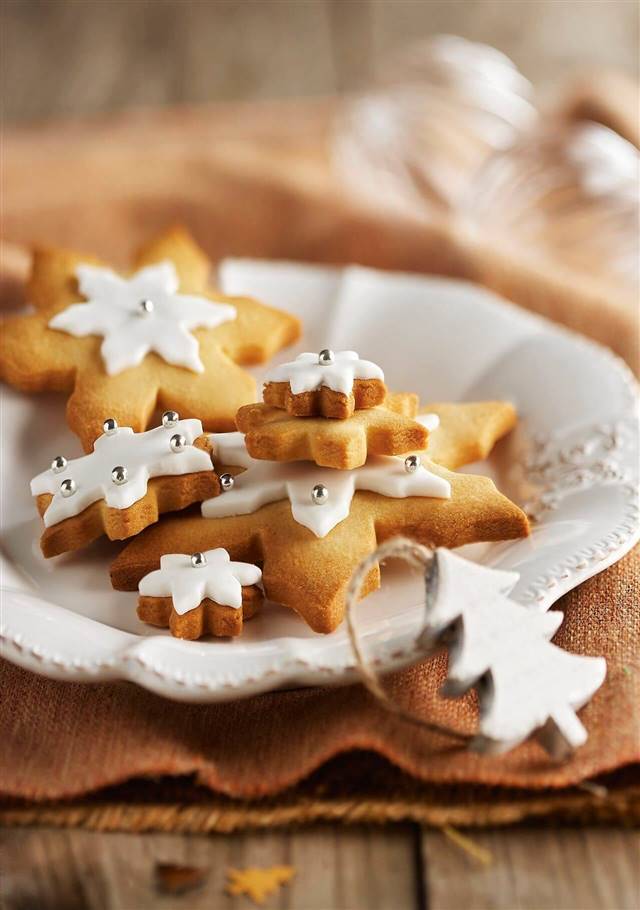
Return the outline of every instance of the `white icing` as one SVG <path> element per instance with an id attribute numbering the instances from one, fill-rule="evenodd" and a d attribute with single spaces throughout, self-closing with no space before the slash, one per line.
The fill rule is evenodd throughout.
<path id="1" fill-rule="evenodd" d="M 178 293 L 179 279 L 172 261 L 165 261 L 141 269 L 129 278 L 124 278 L 109 269 L 83 264 L 75 268 L 80 290 L 88 302 L 73 304 L 57 314 L 48 323 L 49 327 L 75 336 L 100 335 L 104 338 L 101 350 L 107 373 L 113 375 L 141 363 L 147 353 L 154 352 L 171 364 L 185 367 L 196 372 L 204 372 L 204 367 L 199 356 L 199 343 L 190 330 L 200 327 L 214 328 L 236 318 L 236 308 L 230 305 L 214 302 L 204 297 Z M 152 312 L 142 312 L 141 301 L 151 300 Z"/>
<path id="2" fill-rule="evenodd" d="M 323 385 L 332 390 L 347 395 L 351 393 L 355 379 L 368 380 L 373 379 L 384 380 L 384 374 L 380 367 L 370 361 L 360 359 L 357 353 L 352 351 L 335 352 L 333 363 L 321 364 L 317 353 L 302 353 L 293 361 L 275 367 L 266 374 L 265 382 L 289 382 L 292 394 L 318 390 Z"/>
<path id="3" fill-rule="evenodd" d="M 144 576 L 139 583 L 139 593 L 144 596 L 157 597 L 171 596 L 175 611 L 181 616 L 198 607 L 204 599 L 208 598 L 219 604 L 238 609 L 242 607 L 242 587 L 259 583 L 263 574 L 257 566 L 241 562 L 232 562 L 227 551 L 222 548 L 205 551 L 206 565 L 195 567 L 191 564 L 191 555 L 179 554 L 169 554 L 161 557 L 160 568 Z"/>
<path id="4" fill-rule="evenodd" d="M 142 433 L 136 433 L 129 427 L 118 428 L 114 434 L 104 434 L 95 441 L 93 453 L 69 461 L 62 471 L 55 473 L 50 469 L 36 476 L 31 482 L 31 495 L 53 494 L 53 498 L 44 515 L 44 523 L 47 528 L 67 518 L 78 514 L 94 502 L 104 499 L 109 507 L 126 509 L 146 495 L 148 479 L 156 476 L 183 475 L 188 473 L 213 470 L 210 456 L 206 451 L 193 447 L 192 442 L 203 433 L 201 422 L 195 419 L 179 420 L 173 427 L 158 427 Z M 185 437 L 187 445 L 183 451 L 175 453 L 170 450 L 170 438 L 179 433 Z M 121 485 L 113 483 L 111 472 L 115 466 L 123 466 L 127 472 L 127 482 Z M 68 477 L 76 483 L 76 493 L 64 498 L 60 493 L 60 485 Z"/>
<path id="5" fill-rule="evenodd" d="M 438 429 L 440 423 L 440 419 L 438 415 L 434 413 L 425 413 L 427 414 L 416 415 L 415 420 L 422 425 L 431 433 Z"/>
<path id="6" fill-rule="evenodd" d="M 356 490 L 366 490 L 393 498 L 404 498 L 412 496 L 450 498 L 450 484 L 444 479 L 430 472 L 421 464 L 414 473 L 407 473 L 404 466 L 404 456 L 370 456 L 364 466 L 351 470 L 339 470 L 321 467 L 309 462 L 272 462 L 253 459 L 249 456 L 241 433 L 211 434 L 216 464 L 227 466 L 242 466 L 247 470 L 236 476 L 233 489 L 201 504 L 202 515 L 207 518 L 225 517 L 253 513 L 263 505 L 289 498 L 293 518 L 320 538 L 326 536 L 335 526 L 348 517 L 352 499 Z M 312 488 L 319 483 L 325 484 L 329 492 L 328 501 L 322 505 L 315 504 L 311 497 Z"/>

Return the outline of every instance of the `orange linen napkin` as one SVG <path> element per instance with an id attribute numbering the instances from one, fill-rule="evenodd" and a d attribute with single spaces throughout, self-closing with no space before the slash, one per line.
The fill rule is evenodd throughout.
<path id="1" fill-rule="evenodd" d="M 293 784 L 335 755 L 354 749 L 373 750 L 416 778 L 434 783 L 467 783 L 531 789 L 563 788 L 599 774 L 640 761 L 640 732 L 638 709 L 640 702 L 640 547 L 616 565 L 565 596 L 558 604 L 567 617 L 554 641 L 571 652 L 605 656 L 608 666 L 606 683 L 580 715 L 589 732 L 588 742 L 566 763 L 554 764 L 536 743 L 528 743 L 501 757 L 479 756 L 462 750 L 444 739 L 408 726 L 380 708 L 360 686 L 277 692 L 227 704 L 203 706 L 169 702 L 129 684 L 77 684 L 53 682 L 3 663 L 1 667 L 3 696 L 0 706 L 0 794 L 40 801 L 76 796 L 134 777 L 195 774 L 199 784 L 234 797 L 266 796 Z M 477 721 L 474 697 L 446 701 L 437 695 L 446 670 L 442 657 L 388 677 L 389 691 L 404 705 L 435 721 L 471 731 Z"/>

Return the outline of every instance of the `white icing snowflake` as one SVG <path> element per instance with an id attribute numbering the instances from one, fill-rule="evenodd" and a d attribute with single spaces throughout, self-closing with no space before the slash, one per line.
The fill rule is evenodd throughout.
<path id="1" fill-rule="evenodd" d="M 310 462 L 275 462 L 256 460 L 249 456 L 241 433 L 211 434 L 216 463 L 228 466 L 241 466 L 247 469 L 242 474 L 236 475 L 232 489 L 201 504 L 202 515 L 207 518 L 225 517 L 253 513 L 263 505 L 289 498 L 293 518 L 320 538 L 326 536 L 335 526 L 348 517 L 355 490 L 366 490 L 393 498 L 403 498 L 414 496 L 449 498 L 451 494 L 450 484 L 421 465 L 411 474 L 405 470 L 404 457 L 386 456 L 370 456 L 364 466 L 351 470 L 342 470 L 320 467 Z M 328 500 L 319 506 L 312 499 L 312 490 L 316 484 L 322 484 L 328 489 Z"/>
<path id="2" fill-rule="evenodd" d="M 384 380 L 384 374 L 380 367 L 370 361 L 360 359 L 355 351 L 340 351 L 334 353 L 332 361 L 321 364 L 318 353 L 302 353 L 293 361 L 275 367 L 268 372 L 264 382 L 289 382 L 292 394 L 314 391 L 323 386 L 346 395 L 351 393 L 355 379 L 369 380 L 373 379 Z"/>
<path id="3" fill-rule="evenodd" d="M 227 551 L 221 547 L 203 552 L 206 562 L 201 565 L 194 566 L 190 555 L 180 554 L 169 554 L 161 557 L 160 568 L 144 576 L 139 583 L 139 593 L 144 596 L 157 597 L 170 596 L 176 613 L 182 615 L 198 607 L 204 599 L 208 598 L 219 604 L 238 609 L 242 607 L 242 587 L 259 583 L 263 574 L 257 566 L 241 562 L 232 562 Z"/>
<path id="4" fill-rule="evenodd" d="M 104 434 L 96 440 L 92 453 L 67 462 L 65 468 L 57 472 L 52 469 L 42 472 L 31 481 L 31 495 L 54 494 L 43 518 L 45 527 L 49 527 L 69 517 L 77 515 L 94 502 L 104 499 L 109 507 L 126 509 L 146 495 L 148 479 L 158 476 L 181 475 L 189 473 L 214 470 L 208 452 L 194 447 L 192 443 L 203 432 L 201 422 L 195 419 L 184 419 L 169 427 L 161 426 L 142 433 L 135 433 L 130 427 L 121 427 L 111 434 Z M 185 437 L 187 444 L 183 451 L 173 452 L 170 446 L 170 439 L 176 433 Z M 119 484 L 113 481 L 112 472 L 115 467 L 124 467 L 127 481 Z M 62 495 L 62 482 L 70 480 L 75 484 L 75 492 L 67 496 Z"/>
<path id="5" fill-rule="evenodd" d="M 75 268 L 80 290 L 88 302 L 73 304 L 57 314 L 48 323 L 49 327 L 75 336 L 100 335 L 104 338 L 101 350 L 107 373 L 113 375 L 140 364 L 148 352 L 155 352 L 168 363 L 200 372 L 205 370 L 199 355 L 199 343 L 190 330 L 200 327 L 214 328 L 236 318 L 236 308 L 228 304 L 217 303 L 200 296 L 179 294 L 179 280 L 173 262 L 165 261 L 141 269 L 129 278 L 124 278 L 110 269 L 84 264 Z"/>

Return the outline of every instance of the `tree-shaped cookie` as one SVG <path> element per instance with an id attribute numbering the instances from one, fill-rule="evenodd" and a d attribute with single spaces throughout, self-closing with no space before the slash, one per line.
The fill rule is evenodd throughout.
<path id="1" fill-rule="evenodd" d="M 114 541 L 132 537 L 157 520 L 160 514 L 181 509 L 214 496 L 220 492 L 219 480 L 213 469 L 209 437 L 203 434 L 201 421 L 193 419 L 180 420 L 177 412 L 166 412 L 159 427 L 136 434 L 131 428 L 118 426 L 113 418 L 108 419 L 90 454 L 70 460 L 60 454 L 54 458 L 49 469 L 36 476 L 31 482 L 31 490 L 45 526 L 40 543 L 45 558 L 82 547 L 104 534 Z"/>
<path id="2" fill-rule="evenodd" d="M 233 558 L 261 564 L 266 595 L 296 610 L 315 631 L 331 632 L 343 619 L 345 590 L 355 566 L 381 542 L 400 533 L 432 546 L 454 547 L 478 541 L 504 540 L 528 535 L 528 523 L 523 511 L 498 492 L 490 478 L 454 473 L 423 458 L 373 457 L 354 471 L 338 471 L 305 463 L 277 463 L 252 460 L 242 446 L 241 434 L 213 435 L 214 461 L 221 476 L 222 496 L 202 504 L 202 515 L 170 517 L 129 544 L 112 565 L 112 582 L 117 589 L 134 590 L 140 578 L 157 565 L 163 553 L 226 547 Z M 373 568 L 363 586 L 363 595 L 379 587 L 379 567 Z"/>
<path id="3" fill-rule="evenodd" d="M 369 454 L 395 455 L 424 450 L 427 446 L 429 423 L 415 421 L 418 405 L 418 397 L 412 394 L 387 395 L 383 405 L 357 410 L 346 420 L 321 417 L 310 417 L 302 419 L 292 416 L 285 410 L 260 402 L 241 407 L 236 417 L 238 429 L 245 434 L 246 449 L 253 458 L 280 461 L 310 460 L 321 466 L 339 469 L 351 469 L 364 465 Z"/>
<path id="4" fill-rule="evenodd" d="M 207 430 L 232 430 L 237 408 L 255 399 L 255 381 L 241 366 L 260 363 L 297 338 L 301 330 L 297 318 L 247 298 L 227 298 L 208 288 L 209 260 L 184 230 L 177 228 L 166 232 L 141 251 L 135 259 L 133 274 L 124 277 L 83 254 L 57 249 L 36 249 L 28 291 L 35 313 L 5 320 L 0 341 L 0 377 L 24 391 L 58 390 L 72 393 L 67 405 L 68 424 L 80 437 L 86 452 L 101 432 L 103 421 L 110 416 L 137 431 L 144 430 L 157 409 L 177 409 L 183 416 L 200 418 Z"/>
<path id="5" fill-rule="evenodd" d="M 143 621 L 156 626 L 167 627 L 176 638 L 196 639 L 205 634 L 220 636 L 235 636 L 241 633 L 244 621 L 254 616 L 263 602 L 263 595 L 258 585 L 261 579 L 261 570 L 256 566 L 240 562 L 232 562 L 226 549 L 218 549 L 190 554 L 164 554 L 160 561 L 160 568 L 143 577 L 139 583 L 138 617 Z"/>
<path id="6" fill-rule="evenodd" d="M 293 361 L 274 367 L 267 373 L 263 390 L 263 399 L 266 404 L 284 409 L 293 416 L 300 417 L 324 416 L 328 418 L 345 419 L 351 416 L 356 409 L 370 408 L 383 403 L 386 395 L 383 372 L 377 364 L 360 358 L 355 351 L 333 351 L 325 349 L 317 353 L 302 353 Z"/>

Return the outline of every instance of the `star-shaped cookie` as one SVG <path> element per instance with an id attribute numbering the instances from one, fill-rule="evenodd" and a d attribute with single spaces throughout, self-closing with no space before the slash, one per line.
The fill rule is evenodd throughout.
<path id="1" fill-rule="evenodd" d="M 264 589 L 268 597 L 295 609 L 316 632 L 331 632 L 343 619 L 345 590 L 355 566 L 384 540 L 401 533 L 428 545 L 454 547 L 473 542 L 511 539 L 529 534 L 527 518 L 517 506 L 498 492 L 490 478 L 452 472 L 422 457 L 424 469 L 450 493 L 447 499 L 444 490 L 427 495 L 384 495 L 351 485 L 348 514 L 321 537 L 294 517 L 289 498 L 269 501 L 248 514 L 209 518 L 194 514 L 171 517 L 145 532 L 126 547 L 112 565 L 112 584 L 119 590 L 135 590 L 140 578 L 158 565 L 161 555 L 172 552 L 194 552 L 221 546 L 228 550 L 232 558 L 262 564 Z M 487 431 L 462 411 L 449 410 L 442 423 L 440 449 L 450 462 L 457 460 L 455 453 L 484 451 L 501 434 L 499 420 Z M 214 438 L 214 462 L 219 473 L 236 473 L 239 491 L 242 487 L 242 469 L 217 463 Z M 363 584 L 363 596 L 379 586 L 380 574 L 377 565 Z M 218 499 L 233 496 L 233 487 Z"/>
<path id="2" fill-rule="evenodd" d="M 0 376 L 9 383 L 27 392 L 54 390 L 72 393 L 67 405 L 67 421 L 89 452 L 107 417 L 114 417 L 121 425 L 144 431 L 156 410 L 175 409 L 184 417 L 199 417 L 207 430 L 233 430 L 236 410 L 256 397 L 255 380 L 240 366 L 263 362 L 300 335 L 300 325 L 296 317 L 246 298 L 226 298 L 207 287 L 211 263 L 184 229 L 174 227 L 153 241 L 135 258 L 133 275 L 124 278 L 88 256 L 59 249 L 36 249 L 28 292 L 36 312 L 4 320 L 0 341 Z"/>
<path id="3" fill-rule="evenodd" d="M 365 464 L 368 454 L 395 455 L 424 450 L 429 436 L 428 426 L 413 419 L 418 410 L 418 397 L 413 394 L 387 395 L 384 405 L 354 411 L 352 416 L 344 420 L 321 417 L 296 418 L 285 410 L 262 403 L 256 403 L 242 407 L 236 416 L 237 428 L 244 434 L 247 450 L 253 458 L 274 461 L 310 460 L 321 466 L 339 469 L 352 469 Z"/>
<path id="4" fill-rule="evenodd" d="M 265 377 L 263 391 L 264 402 L 270 406 L 285 409 L 291 416 L 302 417 L 323 416 L 327 418 L 346 419 L 352 415 L 356 409 L 369 408 L 383 403 L 387 392 L 383 372 L 377 364 L 360 358 L 357 352 L 325 349 L 318 353 L 304 352 L 293 361 L 281 364 L 270 369 Z"/>
<path id="5" fill-rule="evenodd" d="M 438 426 L 430 430 L 427 454 L 430 460 L 451 470 L 486 458 L 494 447 L 495 443 L 515 427 L 518 419 L 515 407 L 508 401 L 481 401 L 477 402 L 445 403 L 430 403 L 420 408 L 421 414 L 435 415 L 438 419 Z"/>
<path id="6" fill-rule="evenodd" d="M 244 621 L 253 617 L 259 609 L 264 598 L 258 584 L 261 579 L 261 570 L 253 565 L 230 561 L 227 551 L 223 548 L 192 554 L 167 554 L 161 558 L 160 567 L 143 578 L 139 583 L 138 618 L 152 625 L 170 628 L 172 634 L 177 638 L 195 639 L 205 634 L 217 636 L 235 636 L 241 633 Z"/>
<path id="7" fill-rule="evenodd" d="M 248 453 L 241 433 L 212 434 L 209 438 L 215 453 L 214 458 L 225 475 L 227 466 L 233 469 L 233 481 L 221 479 L 222 492 L 228 494 L 202 502 L 201 512 L 205 518 L 227 517 L 254 513 L 265 504 L 288 499 L 295 520 L 319 537 L 325 537 L 348 516 L 355 491 L 367 491 L 393 498 L 423 497 L 450 498 L 452 488 L 446 480 L 434 474 L 414 456 L 407 461 L 396 457 L 370 456 L 365 465 L 345 471 L 321 467 L 306 462 L 286 463 L 252 459 Z"/>
<path id="8" fill-rule="evenodd" d="M 85 546 L 103 534 L 115 541 L 132 537 L 157 520 L 161 513 L 178 510 L 218 495 L 220 488 L 219 480 L 213 469 L 210 437 L 202 432 L 201 422 L 197 420 L 181 420 L 171 412 L 165 415 L 161 426 L 136 435 L 131 428 L 112 426 L 97 439 L 92 453 L 70 460 L 60 455 L 54 458 L 50 467 L 31 480 L 31 491 L 45 526 L 40 542 L 43 555 L 47 558 Z"/>
<path id="9" fill-rule="evenodd" d="M 246 449 L 253 458 L 278 461 L 310 460 L 321 466 L 343 469 L 353 469 L 365 463 L 369 455 L 396 455 L 428 449 L 428 459 L 450 469 L 482 459 L 488 455 L 496 441 L 512 429 L 518 420 L 515 408 L 509 402 L 499 401 L 433 404 L 422 406 L 418 415 L 418 395 L 400 393 L 387 396 L 384 405 L 357 411 L 347 420 L 323 418 L 294 418 L 281 409 L 261 403 L 247 405 L 240 409 L 236 417 L 238 429 L 245 434 Z"/>

